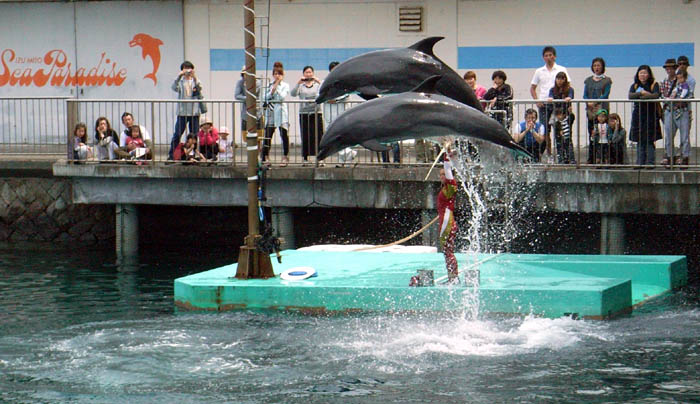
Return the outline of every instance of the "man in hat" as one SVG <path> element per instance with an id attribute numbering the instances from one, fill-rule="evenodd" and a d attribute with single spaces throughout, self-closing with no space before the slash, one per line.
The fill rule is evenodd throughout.
<path id="1" fill-rule="evenodd" d="M 661 162 L 661 164 L 666 166 L 670 165 L 673 154 L 673 139 L 678 128 L 676 126 L 673 117 L 672 104 L 668 102 L 664 104 L 663 114 L 664 113 L 663 121 L 664 123 L 664 140 L 665 152 L 664 157 Z M 675 59 L 671 58 L 666 60 L 663 66 L 668 76 L 662 81 L 660 87 L 662 98 L 670 98 L 672 92 L 676 85 L 676 70 L 678 66 Z"/>
<path id="2" fill-rule="evenodd" d="M 678 70 L 682 70 L 687 72 L 689 65 L 689 60 L 687 56 L 682 55 L 678 57 Z M 696 82 L 693 76 L 688 73 L 686 81 L 688 83 L 690 90 L 690 98 L 694 98 L 694 94 L 695 86 Z"/>

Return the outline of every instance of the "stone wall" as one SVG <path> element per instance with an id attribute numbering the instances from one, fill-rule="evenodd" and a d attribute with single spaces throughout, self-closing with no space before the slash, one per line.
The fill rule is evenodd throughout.
<path id="1" fill-rule="evenodd" d="M 80 241 L 84 246 L 110 242 L 115 236 L 115 217 L 113 205 L 78 205 L 72 203 L 72 190 L 70 180 L 57 178 L 0 178 L 0 242 L 10 243 L 33 242 L 45 242 L 59 245 Z"/>

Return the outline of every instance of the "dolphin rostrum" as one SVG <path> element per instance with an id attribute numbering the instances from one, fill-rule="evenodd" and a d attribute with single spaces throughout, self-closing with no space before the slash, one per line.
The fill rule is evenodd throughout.
<path id="1" fill-rule="evenodd" d="M 344 112 L 330 125 L 324 134 L 319 145 L 318 159 L 323 159 L 345 148 L 360 144 L 373 151 L 386 151 L 391 148 L 383 144 L 408 139 L 418 139 L 431 137 L 462 136 L 482 139 L 516 151 L 520 154 L 531 156 L 528 152 L 514 141 L 505 128 L 496 121 L 476 109 L 439 94 L 435 94 L 435 87 L 441 78 L 434 75 L 410 92 L 383 97 L 368 101 Z"/>
<path id="2" fill-rule="evenodd" d="M 369 52 L 351 58 L 335 67 L 322 83 L 316 103 L 321 103 L 351 93 L 357 93 L 365 99 L 372 99 L 379 95 L 395 94 L 410 91 L 428 78 L 437 75 L 442 77 L 435 87 L 438 93 L 482 111 L 482 106 L 473 91 L 459 75 L 433 53 L 433 46 L 444 37 L 428 37 L 406 48 L 388 49 Z"/>

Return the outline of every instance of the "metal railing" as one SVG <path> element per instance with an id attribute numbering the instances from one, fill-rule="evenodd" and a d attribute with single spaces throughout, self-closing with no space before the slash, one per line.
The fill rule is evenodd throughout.
<path id="1" fill-rule="evenodd" d="M 50 155 L 65 152 L 66 148 L 65 136 L 67 112 L 67 101 L 70 97 L 0 97 L 0 155 Z"/>
<path id="2" fill-rule="evenodd" d="M 233 100 L 210 100 L 194 101 L 172 100 L 122 100 L 112 99 L 90 100 L 61 97 L 2 97 L 0 101 L 0 154 L 21 156 L 57 154 L 65 155 L 68 160 L 73 160 L 73 129 L 78 122 L 86 123 L 89 147 L 95 148 L 95 123 L 98 117 L 106 117 L 115 131 L 121 135 L 124 128 L 121 122 L 122 113 L 129 111 L 133 116 L 135 123 L 144 126 L 149 133 L 153 144 L 153 162 L 167 162 L 177 119 L 178 105 L 182 103 L 204 103 L 209 112 L 199 117 L 200 124 L 206 117 L 217 129 L 222 126 L 229 127 L 231 148 L 209 164 L 246 165 L 245 135 L 241 127 L 241 102 Z M 361 164 L 370 165 L 410 165 L 431 164 L 437 153 L 434 142 L 408 140 L 395 143 L 393 150 L 383 155 L 357 146 L 344 153 L 334 155 L 319 163 L 313 157 L 329 119 L 312 120 L 309 142 L 306 146 L 311 154 L 306 162 L 302 156 L 304 147 L 300 110 L 305 101 L 291 100 L 283 103 L 287 111 L 289 145 L 287 159 L 290 166 L 317 165 L 336 166 Z M 596 160 L 591 150 L 590 133 L 586 109 L 591 100 L 574 99 L 569 102 L 575 119 L 570 130 L 575 159 L 568 166 L 636 166 L 636 143 L 629 141 L 633 107 L 637 104 L 657 103 L 663 107 L 667 100 L 637 100 L 615 99 L 605 100 L 609 114 L 617 112 L 627 133 L 623 148 L 625 159 L 612 163 L 603 159 Z M 507 129 L 512 133 L 525 118 L 525 111 L 529 109 L 540 111 L 535 100 L 513 100 L 509 110 L 486 111 L 493 117 L 506 124 L 513 121 Z M 689 140 L 691 148 L 688 165 L 698 168 L 700 159 L 697 122 L 698 100 L 687 100 L 690 112 Z M 274 167 L 286 163 L 279 128 L 270 138 L 269 163 Z M 542 146 L 545 151 L 537 163 L 555 165 L 560 164 L 557 158 L 557 143 L 548 129 L 550 147 Z M 664 139 L 656 142 L 656 166 L 660 166 L 664 153 Z M 672 154 L 679 154 L 680 136 L 677 132 L 674 138 Z M 347 110 L 363 101 L 349 101 L 342 104 Z M 258 109 L 260 117 L 270 116 L 260 105 Z M 315 109 L 322 117 L 326 106 L 320 105 Z M 259 130 L 259 142 L 263 142 L 265 131 Z M 565 101 L 558 100 L 548 105 L 552 107 Z M 88 162 L 96 161 L 94 155 Z"/>

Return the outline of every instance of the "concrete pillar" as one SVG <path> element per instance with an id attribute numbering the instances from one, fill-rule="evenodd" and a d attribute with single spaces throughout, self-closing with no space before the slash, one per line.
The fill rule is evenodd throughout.
<path id="1" fill-rule="evenodd" d="M 422 244 L 425 246 L 434 246 L 440 249 L 438 241 L 438 233 L 439 229 L 437 222 L 431 226 L 423 232 L 422 237 Z M 425 209 L 421 211 L 421 228 L 427 224 L 434 218 L 437 216 L 437 210 Z"/>
<path id="2" fill-rule="evenodd" d="M 275 236 L 283 239 L 281 246 L 282 250 L 295 248 L 295 242 L 292 208 L 274 207 L 272 210 L 272 225 L 275 232 Z"/>
<path id="3" fill-rule="evenodd" d="M 618 215 L 610 214 L 602 214 L 601 219 L 601 254 L 606 254 L 619 255 L 624 254 L 625 246 L 625 225 L 624 218 Z"/>
<path id="4" fill-rule="evenodd" d="M 138 209 L 136 205 L 130 204 L 118 204 L 115 206 L 116 216 L 116 251 L 118 255 L 134 255 L 138 253 L 138 243 L 139 245 Z"/>

